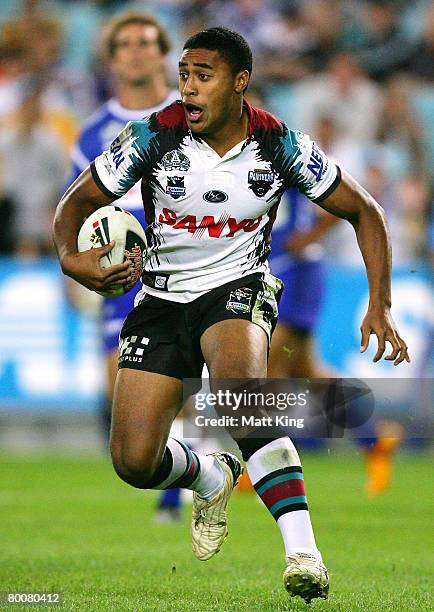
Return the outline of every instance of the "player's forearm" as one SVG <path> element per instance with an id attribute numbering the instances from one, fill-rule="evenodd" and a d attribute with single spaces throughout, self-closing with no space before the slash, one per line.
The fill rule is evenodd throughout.
<path id="1" fill-rule="evenodd" d="M 53 239 L 62 268 L 63 269 L 68 256 L 74 256 L 77 252 L 77 236 L 84 219 L 97 209 L 111 201 L 98 188 L 91 177 L 90 170 L 86 169 L 68 189 L 65 193 L 57 206 L 53 224 Z"/>
<path id="2" fill-rule="evenodd" d="M 351 222 L 355 229 L 358 243 L 366 266 L 369 286 L 369 309 L 391 307 L 391 245 L 387 221 L 383 209 L 371 198 L 365 201 L 356 219 Z"/>

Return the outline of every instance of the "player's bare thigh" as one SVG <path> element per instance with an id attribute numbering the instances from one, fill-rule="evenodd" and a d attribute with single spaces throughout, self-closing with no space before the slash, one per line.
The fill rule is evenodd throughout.
<path id="1" fill-rule="evenodd" d="M 131 369 L 124 368 L 119 370 L 116 380 L 113 402 L 112 424 L 110 444 L 113 463 L 116 470 L 121 477 L 133 477 L 150 478 L 161 462 L 172 423 L 182 405 L 182 380 L 158 374 Z"/>
<path id="2" fill-rule="evenodd" d="M 230 319 L 215 323 L 204 332 L 201 338 L 201 347 L 203 355 L 210 373 L 210 378 L 267 378 L 267 354 L 268 340 L 265 331 L 257 325 L 247 320 Z"/>

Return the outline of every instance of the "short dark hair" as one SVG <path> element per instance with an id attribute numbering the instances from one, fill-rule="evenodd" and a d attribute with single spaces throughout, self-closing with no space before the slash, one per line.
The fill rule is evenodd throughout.
<path id="1" fill-rule="evenodd" d="M 238 33 L 223 27 L 214 27 L 199 32 L 190 37 L 184 45 L 183 49 L 195 49 L 200 48 L 218 51 L 228 64 L 231 70 L 234 75 L 241 71 L 247 70 L 251 76 L 252 70 L 252 52 L 246 40 Z"/>

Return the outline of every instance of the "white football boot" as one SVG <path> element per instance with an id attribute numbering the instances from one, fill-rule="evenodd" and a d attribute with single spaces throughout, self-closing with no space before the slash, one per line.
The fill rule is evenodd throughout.
<path id="1" fill-rule="evenodd" d="M 283 579 L 284 585 L 291 597 L 300 596 L 306 603 L 310 603 L 311 599 L 318 598 L 328 599 L 329 579 L 327 570 L 320 558 L 312 554 L 300 552 L 294 553 L 286 557 L 287 567 L 283 575 Z"/>
<path id="2" fill-rule="evenodd" d="M 224 473 L 224 481 L 222 487 L 211 500 L 203 499 L 194 491 L 191 532 L 192 538 L 192 548 L 195 555 L 199 560 L 206 561 L 215 555 L 220 549 L 228 534 L 226 509 L 229 498 L 243 471 L 241 463 L 233 454 L 222 452 L 212 454 L 221 467 Z"/>

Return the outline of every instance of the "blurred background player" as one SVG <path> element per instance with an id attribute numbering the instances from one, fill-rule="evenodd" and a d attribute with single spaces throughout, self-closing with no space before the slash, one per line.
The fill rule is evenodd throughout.
<path id="1" fill-rule="evenodd" d="M 140 119 L 167 106 L 179 97 L 178 91 L 170 89 L 167 78 L 165 58 L 170 48 L 168 35 L 161 25 L 152 15 L 139 12 L 124 12 L 112 18 L 105 29 L 102 47 L 103 54 L 113 80 L 112 87 L 114 95 L 92 116 L 83 129 L 72 152 L 73 169 L 70 184 L 74 181 L 90 162 L 104 151 L 127 122 Z M 106 380 L 105 401 L 101 411 L 102 422 L 106 439 L 110 431 L 112 395 L 117 371 L 119 333 L 124 320 L 134 305 L 134 300 L 140 284 L 123 296 L 115 298 L 104 298 L 102 305 L 102 332 L 106 366 Z M 119 205 L 133 214 L 146 229 L 141 192 L 139 183 L 119 200 Z M 179 513 L 179 489 L 164 491 L 160 503 L 160 519 L 177 518 Z"/>

